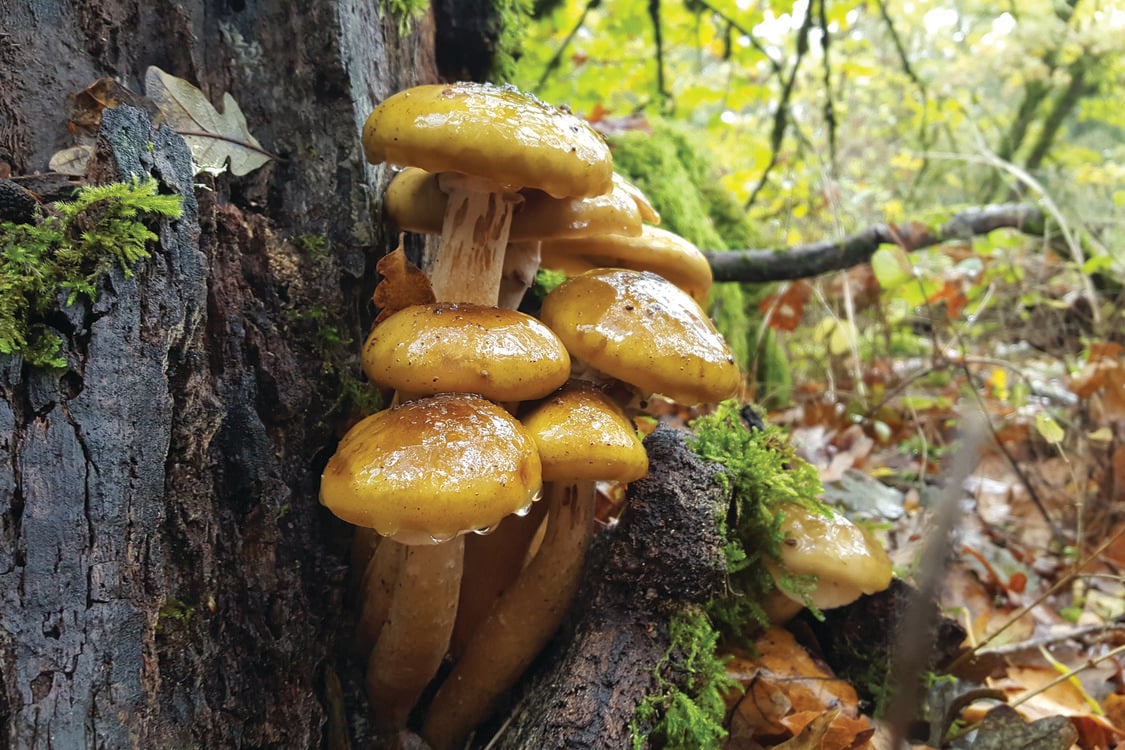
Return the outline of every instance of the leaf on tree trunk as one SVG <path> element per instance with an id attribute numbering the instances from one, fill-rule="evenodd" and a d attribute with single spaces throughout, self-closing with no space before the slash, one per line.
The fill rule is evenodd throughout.
<path id="1" fill-rule="evenodd" d="M 376 265 L 376 270 L 383 278 L 376 287 L 373 296 L 373 302 L 379 311 L 375 324 L 398 311 L 412 305 L 431 304 L 437 300 L 425 274 L 408 260 L 401 245 L 396 250 L 383 257 Z"/>
<path id="2" fill-rule="evenodd" d="M 273 158 L 250 133 L 243 112 L 229 92 L 224 94 L 222 113 L 213 106 L 201 90 L 184 80 L 171 75 L 155 66 L 150 66 L 146 72 L 145 82 L 147 95 L 157 106 L 170 126 L 184 137 L 199 170 L 218 174 L 228 168 L 236 176 L 244 175 L 260 167 Z"/>

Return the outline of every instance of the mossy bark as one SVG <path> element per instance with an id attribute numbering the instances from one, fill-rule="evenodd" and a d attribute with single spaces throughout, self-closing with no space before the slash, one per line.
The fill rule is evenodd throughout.
<path id="1" fill-rule="evenodd" d="M 718 466 L 702 461 L 689 450 L 681 433 L 661 426 L 645 440 L 651 467 L 649 476 L 629 486 L 627 506 L 619 525 L 596 536 L 574 609 L 559 635 L 533 668 L 511 708 L 501 712 L 506 717 L 480 729 L 476 744 L 481 747 L 497 732 L 496 749 L 589 750 L 632 747 L 632 725 L 637 708 L 646 697 L 661 692 L 654 672 L 670 650 L 669 620 L 676 613 L 727 594 L 727 569 L 719 523 L 729 509 L 730 493 L 717 478 Z M 644 733 L 653 727 L 638 727 Z"/>
<path id="2" fill-rule="evenodd" d="M 350 531 L 317 504 L 318 475 L 349 415 L 338 402 L 343 382 L 358 377 L 358 344 L 369 323 L 374 261 L 397 241 L 378 218 L 384 170 L 363 163 L 359 127 L 375 102 L 406 85 L 433 80 L 432 29 L 424 18 L 406 38 L 370 4 L 346 0 L 152 3 L 136 0 L 0 2 L 0 157 L 18 181 L 46 168 L 51 153 L 95 134 L 68 120 L 68 96 L 106 75 L 139 92 L 150 63 L 200 86 L 215 101 L 231 91 L 260 142 L 282 158 L 243 178 L 193 176 L 183 141 L 168 129 L 154 129 L 140 109 L 107 110 L 102 117 L 97 159 L 86 179 L 104 181 L 150 174 L 184 200 L 184 217 L 156 226 L 161 242 L 128 278 L 117 270 L 103 281 L 96 301 L 63 309 L 46 321 L 65 338 L 66 372 L 33 368 L 11 355 L 0 359 L 0 747 L 209 748 L 371 746 L 359 666 L 347 653 L 354 617 L 342 598 Z"/>

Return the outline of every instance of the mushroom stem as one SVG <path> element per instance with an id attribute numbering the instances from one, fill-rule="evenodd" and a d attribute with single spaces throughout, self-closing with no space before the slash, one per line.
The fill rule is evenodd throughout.
<path id="1" fill-rule="evenodd" d="M 547 502 L 537 500 L 525 517 L 511 516 L 505 518 L 494 532 L 486 536 L 469 535 L 466 541 L 465 562 L 456 622 L 449 649 L 454 660 L 458 660 L 466 650 L 473 634 L 492 609 L 495 602 L 516 579 L 523 568 L 533 541 L 546 515 Z"/>
<path id="2" fill-rule="evenodd" d="M 436 750 L 450 750 L 489 714 L 497 698 L 511 688 L 561 624 L 577 589 L 586 550 L 591 537 L 594 512 L 594 483 L 545 483 L 543 502 L 549 503 L 546 535 L 539 551 L 508 590 L 499 599 L 491 612 L 474 634 L 463 656 L 435 695 L 422 730 L 422 737 Z"/>
<path id="3" fill-rule="evenodd" d="M 514 208 L 521 199 L 516 193 L 510 193 L 479 179 L 474 179 L 452 173 L 444 173 L 439 176 L 439 184 L 448 196 L 444 217 L 440 248 L 429 273 L 431 285 L 437 301 L 470 302 L 491 306 L 497 305 L 505 252 Z"/>
<path id="4" fill-rule="evenodd" d="M 367 563 L 362 576 L 362 584 L 358 593 L 362 606 L 356 629 L 356 645 L 359 654 L 366 658 L 371 652 L 387 619 L 395 587 L 398 580 L 403 556 L 404 545 L 387 541 L 377 547 Z"/>
<path id="5" fill-rule="evenodd" d="M 499 289 L 498 306 L 517 310 L 525 294 L 534 282 L 541 260 L 541 242 L 537 241 L 509 243 L 504 256 L 502 274 Z"/>
<path id="6" fill-rule="evenodd" d="M 368 660 L 366 683 L 377 726 L 386 729 L 400 729 L 405 727 L 409 714 L 422 692 L 435 675 L 447 649 L 454 622 L 462 569 L 463 537 L 458 537 L 436 545 L 402 545 L 389 539 L 383 541 L 379 548 L 392 545 L 400 549 L 399 572 L 387 611 L 386 622 Z"/>

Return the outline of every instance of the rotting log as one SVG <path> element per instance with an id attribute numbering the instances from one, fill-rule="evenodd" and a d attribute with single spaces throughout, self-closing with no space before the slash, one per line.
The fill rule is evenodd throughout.
<path id="1" fill-rule="evenodd" d="M 683 432 L 661 426 L 645 440 L 651 466 L 649 476 L 630 485 L 626 507 L 619 524 L 596 537 L 574 608 L 563 628 L 527 676 L 513 705 L 478 733 L 475 746 L 482 746 L 496 735 L 496 750 L 594 750 L 631 747 L 630 723 L 640 702 L 658 690 L 653 671 L 670 650 L 669 619 L 677 612 L 727 593 L 727 567 L 717 521 L 726 514 L 730 499 L 729 490 L 716 478 L 720 468 L 695 456 L 686 445 Z"/>

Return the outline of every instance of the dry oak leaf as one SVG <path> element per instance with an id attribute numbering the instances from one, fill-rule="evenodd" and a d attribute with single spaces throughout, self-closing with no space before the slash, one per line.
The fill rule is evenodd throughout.
<path id="1" fill-rule="evenodd" d="M 852 685 L 835 677 L 800 646 L 789 632 L 778 628 L 769 628 L 754 644 L 758 657 L 736 652 L 727 663 L 727 675 L 745 685 L 745 693 L 738 699 L 730 720 L 730 738 L 744 744 L 748 740 L 782 741 L 799 735 L 813 719 L 831 713 L 835 714 L 824 729 L 820 747 L 842 750 L 864 742 L 870 737 L 870 723 L 858 714 L 858 697 Z"/>
<path id="2" fill-rule="evenodd" d="M 379 310 L 375 323 L 377 324 L 394 313 L 412 305 L 432 304 L 436 301 L 436 297 L 425 274 L 407 259 L 401 243 L 397 249 L 381 258 L 376 265 L 376 270 L 384 279 L 376 286 L 373 296 L 373 302 Z"/>
<path id="3" fill-rule="evenodd" d="M 243 112 L 229 92 L 224 94 L 221 113 L 214 107 L 200 89 L 184 80 L 171 75 L 155 66 L 149 66 L 145 78 L 146 94 L 156 104 L 168 124 L 184 138 L 200 171 L 219 173 L 228 168 L 233 175 L 240 176 L 259 168 L 273 158 L 250 133 Z"/>

